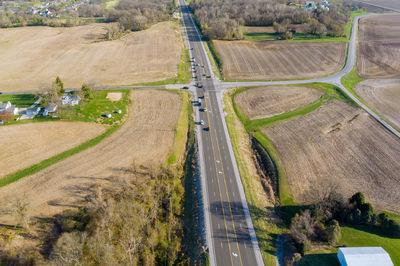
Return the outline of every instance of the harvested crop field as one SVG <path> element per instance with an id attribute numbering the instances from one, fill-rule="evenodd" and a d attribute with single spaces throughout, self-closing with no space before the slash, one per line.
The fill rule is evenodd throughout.
<path id="1" fill-rule="evenodd" d="M 222 60 L 223 75 L 226 79 L 237 80 L 272 80 L 293 79 L 318 77 L 337 72 L 343 67 L 345 61 L 346 51 L 346 43 L 326 43 L 294 42 L 290 43 L 286 42 L 258 41 L 234 41 L 230 42 L 224 41 L 214 41 L 216 49 Z"/>
<path id="2" fill-rule="evenodd" d="M 24 195 L 24 200 L 29 202 L 28 215 L 39 217 L 49 217 L 73 206 L 80 206 L 86 202 L 86 197 L 94 193 L 99 185 L 108 185 L 107 180 L 117 178 L 128 172 L 132 165 L 144 165 L 148 167 L 156 167 L 165 162 L 174 148 L 175 129 L 180 113 L 182 105 L 179 94 L 172 92 L 153 90 L 134 90 L 131 95 L 132 103 L 127 120 L 123 126 L 117 131 L 97 145 L 57 163 L 31 176 L 23 178 L 18 181 L 0 189 L 0 223 L 12 224 L 16 221 L 9 212 L 11 204 L 16 195 Z"/>
<path id="3" fill-rule="evenodd" d="M 235 96 L 235 102 L 238 106 L 246 115 L 250 120 L 270 117 L 291 111 L 309 104 L 318 100 L 323 94 L 322 92 L 311 88 L 300 86 L 270 86 L 264 87 L 250 88 Z"/>
<path id="4" fill-rule="evenodd" d="M 396 0 L 358 0 L 361 2 L 378 6 L 400 11 L 400 1 Z"/>
<path id="5" fill-rule="evenodd" d="M 105 132 L 105 127 L 94 123 L 72 122 L 65 122 L 59 121 L 57 122 L 29 123 L 30 124 L 13 125 L 0 127 L 0 178 L 12 173 L 30 166 L 76 146 Z"/>
<path id="6" fill-rule="evenodd" d="M 400 192 L 398 188 L 400 181 L 400 140 L 388 131 L 361 109 L 353 107 L 343 102 L 335 100 L 306 115 L 263 129 L 264 133 L 270 138 L 278 153 L 282 165 L 286 172 L 291 192 L 297 202 L 311 202 L 328 186 L 338 186 L 338 190 L 345 196 L 349 196 L 354 193 L 360 191 L 364 193 L 367 200 L 372 202 L 375 208 L 400 213 Z"/>
<path id="7" fill-rule="evenodd" d="M 128 34 L 118 40 L 108 41 L 104 40 L 106 24 L 96 24 L 67 28 L 35 27 L 26 27 L 6 29 L 0 29 L 0 91 L 25 91 L 47 86 L 55 80 L 56 76 L 60 76 L 66 87 L 73 88 L 79 88 L 84 82 L 98 86 L 121 85 L 143 82 L 156 81 L 176 77 L 182 49 L 182 44 L 178 29 L 174 29 L 172 22 L 163 22 L 154 25 L 149 29 Z"/>
<path id="8" fill-rule="evenodd" d="M 367 17 L 360 20 L 359 31 L 357 61 L 357 70 L 360 76 L 364 78 L 385 78 L 400 77 L 400 14 L 392 14 L 388 15 L 384 15 Z"/>
<path id="9" fill-rule="evenodd" d="M 387 119 L 397 127 L 400 128 L 400 79 L 372 79 L 371 80 L 367 80 L 360 83 L 354 88 L 356 92 L 363 100 L 380 113 L 383 117 Z"/>

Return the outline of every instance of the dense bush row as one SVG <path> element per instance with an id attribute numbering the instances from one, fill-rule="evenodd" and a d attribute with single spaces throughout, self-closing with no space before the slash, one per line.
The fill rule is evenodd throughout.
<path id="1" fill-rule="evenodd" d="M 70 215 L 58 220 L 63 233 L 56 243 L 50 256 L 50 261 L 56 264 L 63 265 L 70 263 L 89 265 L 103 264 L 108 265 L 172 265 L 176 263 L 184 263 L 187 259 L 182 251 L 183 224 L 181 218 L 183 214 L 183 199 L 184 191 L 181 180 L 171 171 L 167 169 L 162 169 L 156 172 L 139 173 L 129 179 L 122 179 L 114 182 L 113 191 L 106 194 L 99 193 L 94 201 L 92 200 L 91 205 L 76 215 Z"/>
<path id="2" fill-rule="evenodd" d="M 332 6 L 329 11 L 320 9 L 313 11 L 307 10 L 303 8 L 296 8 L 285 5 L 285 1 L 271 0 L 272 1 L 250 0 L 224 0 L 220 1 L 208 0 L 192 0 L 190 6 L 197 22 L 201 27 L 202 33 L 210 39 L 223 39 L 230 40 L 243 38 L 241 26 L 277 26 L 276 30 L 282 38 L 287 38 L 294 29 L 289 25 L 298 24 L 305 24 L 306 33 L 321 36 L 327 35 L 332 36 L 345 36 L 345 26 L 350 16 L 351 4 L 349 0 L 340 0 L 332 1 Z"/>

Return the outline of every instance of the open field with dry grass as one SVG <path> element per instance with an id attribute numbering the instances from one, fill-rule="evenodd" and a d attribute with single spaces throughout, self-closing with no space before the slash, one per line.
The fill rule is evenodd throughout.
<path id="1" fill-rule="evenodd" d="M 239 80 L 269 80 L 298 79 L 318 77 L 337 72 L 343 67 L 345 61 L 346 47 L 346 43 L 331 43 L 326 42 L 320 43 L 302 42 L 290 43 L 286 42 L 256 41 L 213 41 L 218 53 L 222 59 L 223 74 L 226 79 Z"/>
<path id="2" fill-rule="evenodd" d="M 93 123 L 73 122 L 59 122 L 53 122 L 33 123 L 0 127 L 0 178 L 17 171 L 25 168 L 62 152 L 70 149 L 104 132 L 106 128 L 101 125 Z"/>
<path id="3" fill-rule="evenodd" d="M 176 77 L 182 51 L 182 43 L 179 33 L 179 29 L 175 29 L 171 22 L 163 22 L 152 26 L 150 29 L 128 34 L 118 40 L 104 41 L 105 24 L 93 24 L 69 28 L 31 27 L 0 29 L 0 91 L 25 91 L 47 86 L 59 75 L 66 87 L 78 88 L 84 83 L 93 84 L 97 86 L 120 85 L 161 80 Z"/>
<path id="4" fill-rule="evenodd" d="M 357 61 L 357 70 L 360 76 L 364 78 L 379 78 L 400 77 L 400 14 L 389 15 L 384 15 L 367 17 L 360 20 L 359 31 Z"/>
<path id="5" fill-rule="evenodd" d="M 384 7 L 392 9 L 399 10 L 400 12 L 400 1 L 396 0 L 360 0 L 358 1 L 362 2 L 375 5 Z"/>
<path id="6" fill-rule="evenodd" d="M 298 108 L 305 106 L 319 99 L 324 93 L 315 89 L 301 86 L 270 86 L 266 87 L 260 87 L 248 89 L 243 92 L 238 94 L 235 98 L 235 102 L 238 106 L 247 116 L 250 120 L 270 117 L 291 111 Z"/>
<path id="7" fill-rule="evenodd" d="M 400 104 L 400 79 L 370 79 L 362 82 L 356 85 L 354 89 L 357 94 L 367 103 L 397 127 L 400 128 Z"/>
<path id="8" fill-rule="evenodd" d="M 19 196 L 29 204 L 28 213 L 31 217 L 49 217 L 69 208 L 80 206 L 86 202 L 86 198 L 97 191 L 98 186 L 107 186 L 108 180 L 117 178 L 129 172 L 133 164 L 149 167 L 157 167 L 161 164 L 165 163 L 168 157 L 174 149 L 175 130 L 181 110 L 182 103 L 178 94 L 173 92 L 150 90 L 138 90 L 131 93 L 132 104 L 129 110 L 128 118 L 124 125 L 112 135 L 97 145 L 57 163 L 31 176 L 23 178 L 0 189 L 0 223 L 15 224 L 15 217 L 9 212 L 15 197 Z"/>
<path id="9" fill-rule="evenodd" d="M 343 102 L 335 100 L 308 114 L 263 129 L 263 131 L 273 143 L 276 149 L 287 176 L 291 192 L 297 202 L 309 202 L 315 200 L 321 192 L 325 190 L 327 186 L 337 186 L 339 191 L 347 196 L 359 191 L 364 193 L 367 201 L 371 201 L 376 208 L 400 213 L 400 192 L 398 188 L 400 180 L 400 140 L 393 135 L 362 110 L 351 106 Z"/>

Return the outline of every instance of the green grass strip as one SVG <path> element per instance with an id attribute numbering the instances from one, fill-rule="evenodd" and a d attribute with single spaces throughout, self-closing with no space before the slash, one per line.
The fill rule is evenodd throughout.
<path id="1" fill-rule="evenodd" d="M 21 170 L 7 176 L 1 179 L 0 180 L 0 187 L 2 187 L 17 181 L 22 178 L 36 173 L 56 163 L 69 157 L 85 150 L 91 147 L 96 145 L 116 131 L 121 126 L 114 126 L 109 129 L 104 133 L 76 147 L 61 153 L 45 160 L 37 164 L 35 164 L 30 167 Z"/>
<path id="2" fill-rule="evenodd" d="M 174 150 L 168 158 L 167 165 L 170 166 L 176 163 L 179 163 L 179 156 L 184 153 L 182 152 L 185 148 L 189 123 L 188 119 L 192 112 L 192 106 L 189 102 L 189 94 L 186 92 L 178 92 L 181 98 L 182 104 L 180 115 L 175 130 L 175 136 L 174 140 L 175 140 Z"/>

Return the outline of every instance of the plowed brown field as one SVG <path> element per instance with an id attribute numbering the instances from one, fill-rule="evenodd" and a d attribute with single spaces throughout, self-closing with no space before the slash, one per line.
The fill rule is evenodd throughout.
<path id="1" fill-rule="evenodd" d="M 308 42 L 302 43 L 295 42 L 291 43 L 285 42 L 257 41 L 234 41 L 230 42 L 224 41 L 214 41 L 218 53 L 222 57 L 223 67 L 223 73 L 225 78 L 235 80 L 278 80 L 287 79 L 310 78 L 317 77 L 337 72 L 341 69 L 345 61 L 346 43 L 312 43 Z"/>
<path id="2" fill-rule="evenodd" d="M 29 203 L 28 213 L 32 216 L 41 217 L 48 217 L 58 213 L 67 208 L 80 206 L 86 202 L 86 197 L 94 193 L 98 185 L 107 185 L 107 180 L 123 175 L 133 164 L 151 166 L 158 166 L 166 161 L 174 146 L 175 129 L 182 106 L 179 95 L 173 92 L 145 90 L 147 91 L 133 91 L 131 97 L 132 103 L 128 119 L 120 129 L 97 145 L 51 166 L 31 176 L 27 177 L 0 189 L 0 223 L 14 224 L 15 220 L 10 213 L 10 208 L 16 196 L 22 196 L 25 201 Z"/>
<path id="3" fill-rule="evenodd" d="M 320 98 L 324 94 L 318 90 L 300 86 L 269 86 L 267 87 L 261 87 L 248 89 L 239 94 L 235 98 L 235 102 L 238 106 L 247 116 L 250 120 L 270 117 L 294 110 L 312 103 Z"/>
<path id="4" fill-rule="evenodd" d="M 271 140 L 276 148 L 282 164 L 286 172 L 292 194 L 297 202 L 309 202 L 315 200 L 316 195 L 327 186 L 337 185 L 340 192 L 347 196 L 359 191 L 364 193 L 367 200 L 372 202 L 376 208 L 400 213 L 400 192 L 398 188 L 400 183 L 400 140 L 384 128 L 375 120 L 363 111 L 340 101 L 333 101 L 308 114 L 264 129 L 263 131 Z"/>
<path id="5" fill-rule="evenodd" d="M 358 0 L 362 2 L 371 4 L 388 8 L 398 10 L 400 11 L 400 1 L 398 0 Z"/>
<path id="6" fill-rule="evenodd" d="M 62 152 L 70 149 L 104 132 L 105 128 L 100 125 L 92 123 L 74 122 L 63 122 L 55 122 L 33 123 L 0 127 L 0 178 L 6 175 L 25 168 Z"/>
<path id="7" fill-rule="evenodd" d="M 367 17 L 360 20 L 359 31 L 357 61 L 357 70 L 361 77 L 366 78 L 377 78 L 400 77 L 400 14 L 393 15 L 384 15 Z"/>
<path id="8" fill-rule="evenodd" d="M 27 27 L 7 29 L 0 29 L 0 91 L 23 91 L 35 89 L 48 85 L 55 80 L 56 76 L 60 76 L 66 87 L 78 88 L 84 83 L 90 83 L 98 86 L 119 85 L 161 80 L 177 76 L 177 66 L 180 61 L 182 45 L 179 33 L 173 26 L 171 22 L 164 22 L 155 25 L 148 29 L 143 31 L 131 33 L 118 40 L 108 41 L 103 40 L 105 32 L 105 24 L 96 24 L 67 28 L 35 27 Z"/>
<path id="9" fill-rule="evenodd" d="M 373 79 L 364 81 L 356 85 L 355 90 L 358 95 L 366 102 L 392 123 L 400 129 L 400 79 Z"/>

